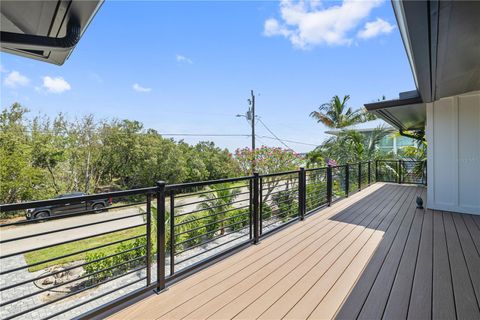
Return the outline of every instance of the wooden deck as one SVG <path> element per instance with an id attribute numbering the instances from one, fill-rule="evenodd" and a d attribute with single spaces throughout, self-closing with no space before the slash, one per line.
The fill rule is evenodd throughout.
<path id="1" fill-rule="evenodd" d="M 378 183 L 265 239 L 258 245 L 250 247 L 173 285 L 165 293 L 150 296 L 114 314 L 111 319 L 232 319 L 281 319 L 331 319 L 381 319 L 480 319 L 480 216 L 465 215 L 416 209 L 415 201 L 417 194 L 426 199 L 426 190 L 422 187 Z"/>

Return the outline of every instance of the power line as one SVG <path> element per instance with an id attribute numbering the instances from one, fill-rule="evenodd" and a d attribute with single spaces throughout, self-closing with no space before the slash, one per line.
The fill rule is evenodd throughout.
<path id="1" fill-rule="evenodd" d="M 280 139 L 283 141 L 296 144 L 311 146 L 318 147 L 318 144 L 314 144 L 302 142 L 292 140 L 284 139 Z M 267 136 L 258 136 L 257 134 L 257 137 L 266 138 L 264 139 L 278 140 L 278 139 L 273 137 Z"/>
<path id="2" fill-rule="evenodd" d="M 267 131 L 271 133 L 278 141 L 286 147 L 291 150 L 294 150 L 286 144 L 286 143 L 276 136 L 274 132 L 268 128 L 268 126 L 259 118 L 258 117 L 258 121 L 265 127 Z"/>

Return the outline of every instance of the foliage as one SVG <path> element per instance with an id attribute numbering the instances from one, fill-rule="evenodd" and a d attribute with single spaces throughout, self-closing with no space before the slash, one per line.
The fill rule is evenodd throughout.
<path id="1" fill-rule="evenodd" d="M 247 175 L 251 175 L 252 171 L 252 162 L 255 155 L 255 168 L 258 173 L 263 174 L 267 174 L 283 172 L 295 170 L 299 168 L 301 161 L 301 157 L 293 151 L 280 148 L 263 146 L 260 148 L 255 150 L 254 153 L 250 148 L 237 149 L 235 153 L 235 157 L 239 164 L 242 174 Z M 263 195 L 263 201 L 266 201 L 279 184 L 279 177 L 262 178 L 264 190 Z M 290 175 L 286 177 L 288 181 L 296 178 Z"/>
<path id="2" fill-rule="evenodd" d="M 83 267 L 91 283 L 97 283 L 102 281 L 107 278 L 123 273 L 138 266 L 146 263 L 145 259 L 146 251 L 146 240 L 143 236 L 132 241 L 122 242 L 114 251 L 114 256 L 106 258 L 107 256 L 104 251 L 87 253 L 85 259 L 86 265 Z"/>
<path id="3" fill-rule="evenodd" d="M 282 221 L 286 221 L 298 214 L 298 191 L 293 189 L 288 188 L 285 190 L 280 191 L 272 196 L 272 203 L 278 208 L 276 213 Z"/>
<path id="4" fill-rule="evenodd" d="M 169 183 L 177 183 L 225 178 L 237 175 L 239 171 L 239 166 L 228 150 L 219 148 L 212 142 L 200 142 L 193 146 L 181 141 L 177 142 L 172 139 L 166 139 L 153 129 L 145 130 L 140 122 L 128 120 L 97 120 L 91 115 L 70 121 L 61 113 L 52 119 L 46 116 L 28 117 L 28 110 L 16 103 L 0 113 L 0 203 L 10 203 L 50 198 L 62 193 L 77 191 L 92 193 L 100 191 L 134 188 L 154 185 L 156 181 L 163 180 Z"/>
<path id="5" fill-rule="evenodd" d="M 211 186 L 211 192 L 201 195 L 204 201 L 200 204 L 200 208 L 204 209 L 209 217 L 206 221 L 207 223 L 206 232 L 210 233 L 220 228 L 220 235 L 225 235 L 225 223 L 230 224 L 230 221 L 225 221 L 226 215 L 228 210 L 232 209 L 232 204 L 240 192 L 239 188 L 230 189 L 229 184 L 217 184 Z"/>
<path id="6" fill-rule="evenodd" d="M 145 227 L 138 227 L 133 229 L 123 230 L 105 235 L 72 242 L 26 253 L 24 256 L 26 263 L 30 265 L 38 263 L 40 264 L 32 266 L 28 269 L 31 273 L 51 266 L 66 264 L 74 261 L 85 260 L 86 256 L 85 252 L 77 254 L 72 253 L 81 251 L 114 242 L 140 235 L 145 233 Z M 90 252 L 102 252 L 105 256 L 113 254 L 118 248 L 119 244 L 113 244 Z M 57 259 L 57 257 L 63 256 L 73 254 L 64 258 Z M 43 261 L 50 261 L 45 263 L 40 263 Z"/>
<path id="7" fill-rule="evenodd" d="M 15 202 L 19 199 L 35 199 L 41 197 L 43 193 L 49 195 L 53 192 L 45 182 L 46 178 L 46 172 L 39 167 L 34 166 L 32 139 L 26 133 L 22 122 L 24 117 L 28 110 L 22 107 L 18 104 L 13 104 L 9 110 L 3 110 L 0 115 L 0 203 L 7 203 Z"/>
<path id="8" fill-rule="evenodd" d="M 389 131 L 382 127 L 378 127 L 368 134 L 363 133 L 353 130 L 345 130 L 326 140 L 322 145 L 312 152 L 307 155 L 307 160 L 308 166 L 321 166 L 325 165 L 325 159 L 334 159 L 336 162 L 341 164 L 372 160 L 382 157 L 382 155 L 377 147 L 382 138 L 389 134 Z"/>
<path id="9" fill-rule="evenodd" d="M 330 102 L 322 104 L 318 109 L 318 111 L 314 111 L 310 113 L 311 117 L 317 120 L 317 122 L 323 124 L 329 128 L 342 128 L 362 122 L 366 121 L 371 120 L 371 116 L 369 116 L 365 109 L 359 109 L 354 111 L 351 107 L 347 107 L 347 103 L 351 96 L 345 95 L 342 100 L 338 95 L 335 95 Z"/>

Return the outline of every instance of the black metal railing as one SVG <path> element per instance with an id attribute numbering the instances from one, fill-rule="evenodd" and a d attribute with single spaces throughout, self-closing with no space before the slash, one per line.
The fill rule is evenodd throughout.
<path id="1" fill-rule="evenodd" d="M 168 283 L 247 245 L 259 242 L 261 238 L 311 214 L 378 181 L 401 183 L 426 184 L 426 167 L 424 162 L 396 160 L 378 160 L 351 164 L 306 169 L 270 174 L 256 174 L 246 177 L 170 185 L 159 181 L 155 187 L 93 195 L 1 205 L 0 212 L 5 213 L 28 210 L 30 219 L 1 224 L 0 257 L 1 319 L 19 318 L 27 316 L 41 318 L 85 316 L 90 317 L 149 290 L 162 291 Z M 109 206 L 93 206 L 99 202 Z"/>

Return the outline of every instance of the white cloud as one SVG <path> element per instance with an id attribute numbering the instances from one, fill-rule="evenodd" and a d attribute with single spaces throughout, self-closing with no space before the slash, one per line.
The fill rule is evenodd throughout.
<path id="1" fill-rule="evenodd" d="M 132 85 L 133 90 L 134 90 L 138 92 L 150 92 L 151 90 L 151 88 L 144 87 L 140 85 L 137 83 L 136 83 Z"/>
<path id="2" fill-rule="evenodd" d="M 46 76 L 44 77 L 43 78 L 43 88 L 45 88 L 47 92 L 52 93 L 59 94 L 72 89 L 69 83 L 61 77 L 54 77 Z"/>
<path id="3" fill-rule="evenodd" d="M 387 34 L 392 32 L 395 28 L 395 26 L 384 20 L 378 17 L 375 21 L 367 22 L 362 30 L 359 31 L 357 35 L 359 38 L 366 39 L 372 38 L 382 34 Z"/>
<path id="4" fill-rule="evenodd" d="M 193 61 L 187 57 L 179 54 L 177 54 L 176 57 L 177 62 L 192 64 L 193 64 Z"/>
<path id="5" fill-rule="evenodd" d="M 283 0 L 280 4 L 281 21 L 272 18 L 265 21 L 264 28 L 264 36 L 282 36 L 288 39 L 295 47 L 302 48 L 306 48 L 318 45 L 350 45 L 353 41 L 352 36 L 350 33 L 356 29 L 362 20 L 368 17 L 372 9 L 382 4 L 383 0 L 371 0 L 367 1 L 351 0 L 345 0 L 339 5 L 335 5 L 326 7 L 317 1 L 312 3 L 303 1 L 295 2 L 288 0 Z"/>
<path id="6" fill-rule="evenodd" d="M 13 88 L 20 86 L 26 86 L 30 83 L 30 79 L 27 77 L 21 74 L 17 71 L 13 71 L 8 74 L 4 80 L 4 84 L 8 87 Z"/>

